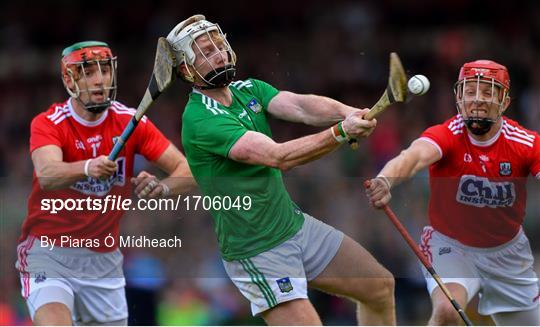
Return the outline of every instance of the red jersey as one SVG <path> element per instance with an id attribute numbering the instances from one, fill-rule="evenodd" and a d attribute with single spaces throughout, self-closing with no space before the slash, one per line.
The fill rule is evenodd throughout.
<path id="1" fill-rule="evenodd" d="M 501 128 L 491 140 L 480 142 L 473 139 L 466 128 L 461 116 L 457 115 L 444 123 L 428 128 L 420 138 L 435 145 L 441 153 L 441 159 L 429 167 L 431 195 L 429 206 L 429 220 L 434 229 L 468 246 L 481 247 L 493 247 L 509 241 L 517 234 L 524 219 L 526 203 L 526 179 L 530 173 L 540 180 L 540 142 L 538 133 L 523 128 L 516 122 L 504 117 Z"/>
<path id="2" fill-rule="evenodd" d="M 68 244 L 76 244 L 71 246 L 84 246 L 96 251 L 102 252 L 113 251 L 118 245 L 119 221 L 124 211 L 119 210 L 108 210 L 104 213 L 98 210 L 62 210 L 55 213 L 42 209 L 42 199 L 82 199 L 111 196 L 129 198 L 131 193 L 130 178 L 133 174 L 134 154 L 140 154 L 150 161 L 156 161 L 170 144 L 167 138 L 144 116 L 116 160 L 118 167 L 117 172 L 107 180 L 100 180 L 88 177 L 75 183 L 68 188 L 50 191 L 41 190 L 34 170 L 31 194 L 28 201 L 28 214 L 23 225 L 20 241 L 25 240 L 29 234 L 38 237 L 45 236 L 56 241 L 56 246 L 60 245 L 61 238 L 74 240 Z M 135 113 L 134 109 L 128 108 L 115 100 L 97 121 L 90 122 L 83 119 L 72 109 L 71 100 L 53 105 L 46 111 L 36 116 L 31 123 L 30 154 L 36 149 L 48 145 L 55 145 L 61 148 L 64 162 L 75 162 L 109 154 L 113 147 L 113 142 L 122 132 Z M 104 240 L 109 234 L 115 238 L 115 246 L 110 247 L 105 246 Z M 83 240 L 92 240 L 93 246 L 89 247 Z"/>

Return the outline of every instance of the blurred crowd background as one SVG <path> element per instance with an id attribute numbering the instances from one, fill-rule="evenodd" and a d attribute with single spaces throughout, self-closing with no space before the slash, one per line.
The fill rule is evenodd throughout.
<path id="1" fill-rule="evenodd" d="M 376 101 L 386 86 L 389 52 L 398 52 L 409 75 L 420 73 L 430 77 L 431 88 L 428 94 L 384 112 L 374 133 L 356 152 L 345 147 L 327 157 L 284 174 L 290 195 L 306 212 L 344 231 L 369 249 L 397 278 L 396 292 L 398 323 L 402 325 L 426 324 L 431 308 L 418 262 L 386 218 L 368 207 L 361 185 L 364 179 L 374 175 L 386 161 L 397 154 L 430 125 L 444 121 L 456 113 L 452 88 L 462 63 L 478 59 L 493 59 L 507 66 L 510 70 L 512 105 L 506 114 L 531 130 L 540 131 L 540 71 L 538 61 L 540 54 L 540 3 L 531 1 L 498 2 L 456 0 L 426 1 L 381 0 L 377 1 L 275 1 L 264 3 L 233 1 L 133 1 L 129 2 L 19 1 L 1 1 L 0 6 L 0 288 L 0 325 L 30 324 L 24 303 L 20 296 L 20 286 L 14 266 L 17 239 L 25 214 L 33 167 L 28 152 L 30 120 L 54 102 L 63 102 L 67 96 L 60 79 L 60 53 L 64 47 L 82 40 L 99 40 L 107 42 L 118 57 L 118 100 L 135 108 L 146 87 L 152 67 L 157 37 L 166 35 L 177 23 L 193 14 L 202 13 L 222 27 L 238 57 L 238 79 L 253 77 L 267 81 L 279 89 L 329 96 L 353 106 L 368 107 Z M 182 238 L 182 249 L 124 249 L 131 324 L 195 325 L 260 324 L 262 320 L 251 317 L 248 303 L 225 277 L 217 249 L 211 218 L 206 211 L 185 211 L 178 212 L 137 212 L 124 216 L 122 234 L 151 236 L 178 235 Z M 422 228 L 426 223 L 427 175 L 423 172 L 413 180 L 396 188 L 392 204 L 413 236 L 418 239 Z M 178 81 L 147 114 L 159 128 L 179 147 L 182 110 L 191 88 Z M 346 300 L 312 292 L 312 299 L 325 324 L 354 324 L 354 306 Z M 531 180 L 525 229 L 535 253 L 537 272 L 540 259 L 540 187 Z M 320 129 L 272 120 L 275 139 L 282 142 Z M 491 320 L 475 315 L 474 305 L 469 311 L 476 323 L 489 325 Z M 137 169 L 148 169 L 146 161 L 137 162 Z"/>

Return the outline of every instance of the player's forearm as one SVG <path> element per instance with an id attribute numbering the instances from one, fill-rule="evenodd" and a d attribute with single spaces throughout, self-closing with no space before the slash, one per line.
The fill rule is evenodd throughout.
<path id="1" fill-rule="evenodd" d="M 53 161 L 44 165 L 41 170 L 36 172 L 41 189 L 46 190 L 52 190 L 65 188 L 73 184 L 78 181 L 86 178 L 84 171 L 84 166 L 86 161 L 80 161 L 69 163 L 58 161 Z"/>
<path id="2" fill-rule="evenodd" d="M 342 144 L 336 140 L 331 129 L 327 129 L 319 133 L 307 136 L 282 143 L 277 143 L 267 136 L 261 133 L 250 131 L 246 132 L 235 144 L 229 152 L 228 157 L 236 161 L 254 165 L 262 165 L 277 168 L 283 170 L 288 170 L 295 167 L 317 159 L 334 150 Z"/>
<path id="3" fill-rule="evenodd" d="M 440 150 L 431 143 L 421 139 L 418 139 L 413 142 L 410 147 L 400 153 L 400 155 L 388 162 L 380 173 L 380 174 L 386 176 L 390 185 L 390 186 L 398 184 L 405 180 L 410 178 L 416 174 L 421 170 L 440 160 L 441 156 Z"/>
<path id="4" fill-rule="evenodd" d="M 300 105 L 303 111 L 303 122 L 308 125 L 317 126 L 328 126 L 343 120 L 355 109 L 333 99 L 326 97 L 314 95 L 307 95 L 302 98 Z"/>
<path id="5" fill-rule="evenodd" d="M 165 179 L 161 180 L 161 183 L 166 184 L 170 191 L 169 196 L 173 196 L 188 193 L 196 187 L 196 183 L 187 164 L 184 165 L 179 165 L 171 175 Z"/>
<path id="6" fill-rule="evenodd" d="M 277 144 L 271 153 L 275 160 L 277 168 L 285 171 L 315 160 L 329 153 L 338 148 L 342 144 L 338 143 L 327 129 L 319 133 L 292 140 L 284 143 Z"/>
<path id="7" fill-rule="evenodd" d="M 158 159 L 156 160 L 155 164 L 162 170 L 168 174 L 168 177 L 161 180 L 160 183 L 166 185 L 167 189 L 166 193 L 170 196 L 187 193 L 193 189 L 196 185 L 194 180 L 188 163 L 184 155 L 171 143 Z"/>
<path id="8" fill-rule="evenodd" d="M 419 166 L 412 157 L 408 155 L 407 150 L 401 152 L 401 154 L 388 162 L 382 169 L 379 174 L 385 176 L 390 184 L 390 188 L 391 187 L 395 186 L 408 179 L 415 175 L 422 167 Z"/>

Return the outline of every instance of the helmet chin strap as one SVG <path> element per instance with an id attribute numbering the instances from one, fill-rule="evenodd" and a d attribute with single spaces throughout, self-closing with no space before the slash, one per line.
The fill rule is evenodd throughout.
<path id="1" fill-rule="evenodd" d="M 85 105 L 85 109 L 95 114 L 97 114 L 101 113 L 107 109 L 111 105 L 111 101 L 109 101 L 109 100 L 102 103 L 97 104 L 99 103 L 90 102 Z"/>
<path id="2" fill-rule="evenodd" d="M 236 72 L 236 67 L 232 64 L 228 64 L 224 66 L 211 71 L 202 78 L 207 85 L 194 85 L 196 88 L 205 90 L 208 89 L 214 89 L 224 87 L 230 84 L 233 80 L 235 76 Z"/>
<path id="3" fill-rule="evenodd" d="M 480 136 L 480 135 L 484 135 L 489 132 L 491 128 L 494 124 L 495 123 L 492 119 L 486 118 L 466 118 L 468 119 L 464 119 L 464 121 L 468 129 L 472 134 Z"/>
<path id="4" fill-rule="evenodd" d="M 99 114 L 103 112 L 108 108 L 110 107 L 111 103 L 110 97 L 105 101 L 101 103 L 98 103 L 90 101 L 88 103 L 84 103 L 78 96 L 76 100 L 82 105 L 84 109 L 94 114 Z"/>

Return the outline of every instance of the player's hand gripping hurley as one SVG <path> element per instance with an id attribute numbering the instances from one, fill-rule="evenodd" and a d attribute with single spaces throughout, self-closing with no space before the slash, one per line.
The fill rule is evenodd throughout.
<path id="1" fill-rule="evenodd" d="M 176 68 L 177 64 L 175 55 L 168 41 L 164 37 L 160 37 L 158 41 L 154 65 L 152 75 L 148 86 L 142 99 L 139 104 L 135 114 L 124 130 L 122 134 L 116 142 L 109 156 L 110 161 L 114 161 L 135 129 L 144 114 L 151 105 L 172 83 L 176 78 Z"/>
<path id="2" fill-rule="evenodd" d="M 372 107 L 369 113 L 364 116 L 365 120 L 370 120 L 376 117 L 392 104 L 406 101 L 407 91 L 407 76 L 397 53 L 393 52 L 390 55 L 390 69 L 388 83 L 386 89 L 378 101 Z M 351 139 L 349 142 L 351 148 L 356 149 L 358 146 L 357 140 Z"/>
<path id="3" fill-rule="evenodd" d="M 453 297 L 450 292 L 446 287 L 433 267 L 429 261 L 426 257 L 420 250 L 408 232 L 388 205 L 385 204 L 382 208 L 387 216 L 405 240 L 426 269 L 431 275 L 435 280 L 438 285 L 442 291 L 449 300 L 464 322 L 468 326 L 474 326 L 470 320 L 464 311 L 459 304 Z M 370 183 L 371 182 L 367 181 L 363 183 L 366 188 L 370 188 Z"/>

